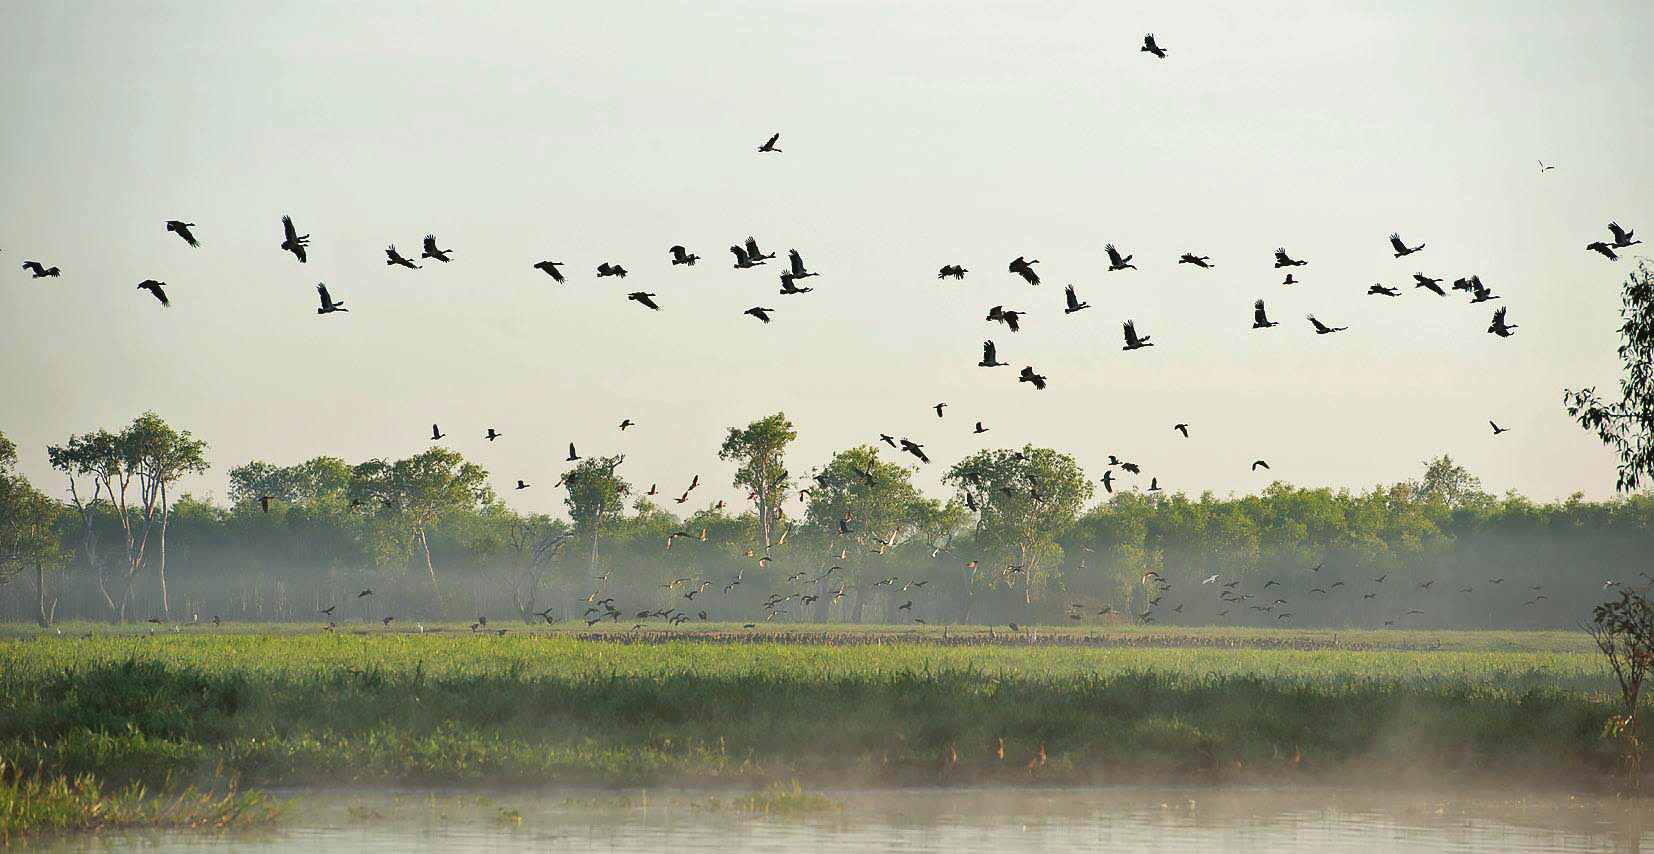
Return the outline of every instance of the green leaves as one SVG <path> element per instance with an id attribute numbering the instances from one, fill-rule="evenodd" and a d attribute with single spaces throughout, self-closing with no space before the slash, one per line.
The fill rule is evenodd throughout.
<path id="1" fill-rule="evenodd" d="M 1645 478 L 1654 479 L 1654 271 L 1640 262 L 1624 283 L 1621 314 L 1624 321 L 1620 329 L 1621 344 L 1617 351 L 1626 372 L 1620 381 L 1620 401 L 1613 402 L 1603 399 L 1593 386 L 1576 391 L 1565 390 L 1563 397 L 1568 413 L 1585 429 L 1596 433 L 1600 441 L 1616 450 L 1619 461 L 1616 491 L 1627 492 L 1637 489 Z"/>

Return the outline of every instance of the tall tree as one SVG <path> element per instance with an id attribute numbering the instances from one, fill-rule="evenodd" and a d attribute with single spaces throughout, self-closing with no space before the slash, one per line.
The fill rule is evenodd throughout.
<path id="1" fill-rule="evenodd" d="M 50 466 L 66 475 L 70 500 L 79 520 L 80 541 L 79 556 L 95 579 L 100 594 L 111 616 L 119 615 L 120 609 L 109 590 L 108 566 L 101 556 L 99 532 L 96 524 L 100 507 L 114 504 L 114 484 L 122 467 L 118 436 L 105 430 L 83 435 L 72 435 L 64 445 L 47 447 Z"/>
<path id="2" fill-rule="evenodd" d="M 616 473 L 624 456 L 586 458 L 564 474 L 563 480 L 569 492 L 565 500 L 577 537 L 591 537 L 589 567 L 594 571 L 598 560 L 599 540 L 605 527 L 619 520 L 624 511 L 625 497 L 631 493 L 631 486 Z"/>
<path id="3" fill-rule="evenodd" d="M 138 417 L 122 434 L 121 443 L 124 464 L 138 479 L 145 514 L 152 517 L 158 508 L 160 518 L 158 575 L 163 617 L 171 619 L 166 575 L 167 534 L 171 505 L 168 494 L 169 487 L 184 476 L 205 471 L 208 467 L 204 457 L 206 442 L 193 438 L 189 432 L 174 429 L 151 411 Z"/>
<path id="4" fill-rule="evenodd" d="M 1055 540 L 1073 525 L 1083 504 L 1093 495 L 1093 486 L 1073 458 L 1054 450 L 1026 445 L 1021 451 L 983 450 L 953 465 L 943 480 L 955 487 L 961 501 L 978 509 L 973 539 L 982 557 L 1003 567 L 1007 576 L 1021 575 L 1025 604 L 1033 604 L 1035 593 L 1048 587 L 1063 552 Z"/>
<path id="5" fill-rule="evenodd" d="M 854 586 L 855 597 L 851 605 L 851 621 L 860 621 L 872 580 L 868 580 L 893 547 L 909 537 L 921 521 L 915 507 L 923 500 L 911 481 L 911 471 L 898 465 L 880 461 L 875 447 L 865 445 L 838 452 L 821 471 L 815 474 L 806 511 L 805 524 L 830 543 L 820 570 L 833 565 L 841 567 L 842 579 L 826 578 L 821 582 L 822 590 L 843 580 Z M 822 620 L 832 596 L 823 596 L 816 607 Z"/>
<path id="6" fill-rule="evenodd" d="M 352 471 L 351 492 L 354 497 L 373 504 L 375 514 L 404 531 L 422 555 L 434 590 L 438 584 L 429 543 L 430 528 L 444 513 L 477 509 L 493 500 L 493 493 L 487 484 L 488 471 L 446 448 L 436 447 L 414 456 L 389 463 L 375 460 L 357 465 Z"/>
<path id="7" fill-rule="evenodd" d="M 719 452 L 719 459 L 741 461 L 733 480 L 734 485 L 747 488 L 755 506 L 761 543 L 766 551 L 770 548 L 778 510 L 790 488 L 789 476 L 784 464 L 784 450 L 797 436 L 796 430 L 782 411 L 771 416 L 752 422 L 744 428 L 731 428 Z"/>
<path id="8" fill-rule="evenodd" d="M 1627 492 L 1637 489 L 1644 478 L 1654 479 L 1654 273 L 1646 263 L 1639 262 L 1638 267 L 1627 278 L 1623 287 L 1619 355 L 1625 372 L 1620 381 L 1620 401 L 1610 403 L 1599 396 L 1594 386 L 1577 391 L 1564 390 L 1564 401 L 1568 412 L 1583 428 L 1595 432 L 1602 442 L 1617 452 L 1619 461 L 1616 491 Z"/>
<path id="9" fill-rule="evenodd" d="M 35 488 L 22 475 L 12 471 L 16 461 L 15 445 L 0 433 L 0 583 L 27 570 L 33 570 L 36 584 L 36 620 L 43 628 L 52 622 L 45 603 L 45 578 L 47 570 L 56 566 L 61 558 L 60 539 L 52 528 L 58 512 L 58 504 Z"/>
<path id="10" fill-rule="evenodd" d="M 228 470 L 230 485 L 228 495 L 232 505 L 255 503 L 265 496 L 289 504 L 314 503 L 326 497 L 347 494 L 352 480 L 352 469 L 344 460 L 334 457 L 320 456 L 294 466 L 278 466 L 255 460 Z"/>

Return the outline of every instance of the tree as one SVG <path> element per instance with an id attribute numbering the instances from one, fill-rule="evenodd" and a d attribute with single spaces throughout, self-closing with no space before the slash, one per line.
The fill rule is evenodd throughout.
<path id="1" fill-rule="evenodd" d="M 830 542 L 829 550 L 817 573 L 823 575 L 827 565 L 839 565 L 844 576 L 837 580 L 855 584 L 856 597 L 852 604 L 851 621 L 860 621 L 870 583 L 864 575 L 871 566 L 883 559 L 892 548 L 907 538 L 920 520 L 914 508 L 922 498 L 911 483 L 911 472 L 906 468 L 879 460 L 877 448 L 865 445 L 839 452 L 815 477 L 805 515 L 806 524 Z M 818 613 L 824 618 L 831 596 L 824 596 L 817 604 Z M 818 595 L 835 580 L 826 577 L 819 584 Z"/>
<path id="2" fill-rule="evenodd" d="M 0 433 L 0 584 L 30 568 L 34 571 L 36 586 L 36 620 L 43 628 L 52 622 L 45 605 L 45 575 L 48 568 L 56 567 L 61 558 L 59 538 L 53 528 L 58 510 L 58 504 L 36 489 L 21 475 L 13 471 L 16 459 L 15 445 Z"/>
<path id="3" fill-rule="evenodd" d="M 375 514 L 403 530 L 422 554 L 433 588 L 437 588 L 437 578 L 431 556 L 429 537 L 430 527 L 446 512 L 474 510 L 493 501 L 493 494 L 486 482 L 488 473 L 478 465 L 467 461 L 456 452 L 438 446 L 415 456 L 390 463 L 375 460 L 357 465 L 352 471 L 350 491 L 354 499 L 373 503 Z"/>
<path id="4" fill-rule="evenodd" d="M 540 612 L 535 608 L 543 573 L 573 535 L 564 521 L 537 514 L 528 516 L 513 515 L 506 519 L 506 543 L 510 556 L 508 583 L 512 592 L 514 606 L 525 623 L 531 623 Z"/>
<path id="5" fill-rule="evenodd" d="M 349 493 L 352 476 L 352 468 L 340 458 L 323 456 L 292 466 L 277 466 L 259 461 L 252 461 L 229 470 L 229 499 L 233 505 L 252 504 L 265 497 L 289 504 L 313 504 L 325 498 Z"/>
<path id="6" fill-rule="evenodd" d="M 772 536 L 778 508 L 790 489 L 790 482 L 783 458 L 786 446 L 798 436 L 794 428 L 781 411 L 773 415 L 753 422 L 743 429 L 731 427 L 718 455 L 721 460 L 739 460 L 741 464 L 733 479 L 734 485 L 746 487 L 755 503 L 760 539 L 766 552 L 772 544 Z"/>
<path id="7" fill-rule="evenodd" d="M 1412 484 L 1415 500 L 1428 503 L 1439 502 L 1448 510 L 1452 511 L 1485 504 L 1493 500 L 1481 488 L 1481 481 L 1466 469 L 1454 463 L 1449 456 L 1445 455 L 1426 462 L 1426 470 L 1422 480 Z"/>
<path id="8" fill-rule="evenodd" d="M 960 500 L 978 512 L 973 537 L 981 556 L 1004 567 L 1006 576 L 1022 575 L 1025 604 L 1032 605 L 1036 591 L 1045 589 L 1054 580 L 1046 570 L 1057 565 L 1063 552 L 1055 540 L 1074 524 L 1081 508 L 1095 490 L 1073 457 L 1053 450 L 1025 445 L 1021 451 L 984 450 L 953 465 L 943 480 L 956 488 Z"/>
<path id="9" fill-rule="evenodd" d="M 1654 479 L 1654 273 L 1646 263 L 1641 262 L 1625 281 L 1622 300 L 1619 355 L 1626 371 L 1620 380 L 1620 401 L 1609 403 L 1599 397 L 1594 386 L 1578 391 L 1564 390 L 1564 402 L 1568 412 L 1582 427 L 1596 433 L 1601 442 L 1617 451 L 1619 461 L 1616 491 L 1627 492 L 1637 489 L 1645 477 Z"/>
<path id="10" fill-rule="evenodd" d="M 569 490 L 565 500 L 577 536 L 591 538 L 589 568 L 595 572 L 600 537 L 605 525 L 618 520 L 624 512 L 625 498 L 631 491 L 630 485 L 616 474 L 616 470 L 625 458 L 621 456 L 585 458 L 563 475 L 563 482 Z"/>
<path id="11" fill-rule="evenodd" d="M 1622 588 L 1619 598 L 1595 607 L 1591 623 L 1584 626 L 1607 660 L 1621 691 L 1624 713 L 1610 720 L 1607 728 L 1609 734 L 1620 739 L 1626 746 L 1625 757 L 1633 786 L 1640 783 L 1643 748 L 1640 732 L 1640 695 L 1646 678 L 1654 662 L 1654 607 L 1642 592 Z"/>
<path id="12" fill-rule="evenodd" d="M 120 610 L 109 591 L 107 567 L 100 554 L 97 525 L 98 509 L 107 502 L 114 505 L 114 487 L 121 464 L 118 436 L 104 429 L 82 436 L 72 435 L 64 445 L 47 447 L 51 467 L 66 474 L 71 505 L 79 518 L 81 539 L 80 556 L 97 581 L 98 589 L 111 615 L 118 614 Z M 82 478 L 90 478 L 90 484 L 81 483 Z"/>
<path id="13" fill-rule="evenodd" d="M 175 430 L 151 411 L 140 416 L 123 432 L 121 442 L 124 465 L 138 477 L 145 515 L 152 517 L 158 507 L 160 518 L 158 574 L 163 617 L 170 619 L 170 604 L 167 590 L 166 563 L 167 532 L 171 506 L 168 497 L 168 488 L 185 475 L 203 472 L 209 467 L 203 456 L 207 446 L 204 441 L 193 439 L 188 431 Z"/>

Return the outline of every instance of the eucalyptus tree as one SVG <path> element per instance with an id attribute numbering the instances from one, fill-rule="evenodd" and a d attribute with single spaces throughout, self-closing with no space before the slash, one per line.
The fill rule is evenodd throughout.
<path id="1" fill-rule="evenodd" d="M 564 474 L 562 480 L 568 491 L 565 501 L 577 537 L 583 539 L 589 537 L 591 542 L 588 565 L 589 570 L 595 571 L 599 553 L 599 544 L 604 528 L 620 520 L 624 512 L 626 498 L 631 492 L 631 486 L 616 473 L 624 456 L 586 458 Z"/>
<path id="2" fill-rule="evenodd" d="M 119 614 L 120 609 L 109 590 L 108 566 L 102 558 L 97 523 L 99 508 L 114 503 L 114 485 L 121 467 L 118 436 L 105 429 L 83 435 L 71 435 L 65 444 L 48 446 L 48 456 L 51 466 L 65 475 L 68 483 L 69 503 L 76 513 L 79 523 L 80 544 L 78 555 L 97 582 L 98 591 L 111 615 Z"/>
<path id="3" fill-rule="evenodd" d="M 1619 460 L 1616 490 L 1622 492 L 1636 491 L 1644 478 L 1654 479 L 1654 272 L 1645 262 L 1640 262 L 1623 284 L 1619 355 L 1624 368 L 1620 383 L 1620 400 L 1611 402 L 1600 397 L 1593 386 L 1577 391 L 1564 390 L 1564 401 L 1568 412 L 1583 428 L 1595 432 L 1602 442 L 1616 451 Z"/>
<path id="4" fill-rule="evenodd" d="M 744 428 L 731 428 L 719 452 L 719 459 L 727 461 L 737 461 L 741 464 L 733 479 L 734 485 L 746 488 L 755 504 L 759 539 L 766 552 L 773 543 L 773 535 L 779 509 L 791 486 L 784 460 L 785 449 L 797 436 L 796 430 L 783 412 L 752 422 Z"/>
<path id="5" fill-rule="evenodd" d="M 436 447 L 411 457 L 391 462 L 374 460 L 357 465 L 352 471 L 350 491 L 354 500 L 370 505 L 376 517 L 403 531 L 421 553 L 433 587 L 437 587 L 437 577 L 431 557 L 429 534 L 431 526 L 445 513 L 477 510 L 491 502 L 494 496 L 487 484 L 488 472 L 451 449 Z"/>
<path id="6" fill-rule="evenodd" d="M 919 520 L 914 508 L 923 498 L 911 482 L 911 470 L 879 459 L 876 447 L 865 445 L 838 452 L 814 477 L 805 514 L 805 524 L 827 540 L 827 549 L 817 563 L 817 575 L 825 575 L 828 568 L 838 566 L 841 580 L 855 586 L 850 619 L 860 622 L 872 581 L 868 574 L 898 545 L 911 536 Z M 819 582 L 817 612 L 823 620 L 833 597 L 822 594 L 830 587 L 836 590 L 836 579 L 829 575 Z"/>
<path id="7" fill-rule="evenodd" d="M 0 433 L 0 584 L 25 571 L 33 570 L 36 587 L 35 608 L 37 621 L 43 628 L 52 622 L 45 603 L 45 578 L 47 570 L 56 566 L 62 558 L 59 538 L 54 528 L 59 505 L 30 484 L 26 478 L 12 470 L 16 461 L 15 445 Z"/>
<path id="8" fill-rule="evenodd" d="M 983 450 L 953 465 L 943 479 L 955 488 L 959 500 L 976 511 L 973 535 L 979 566 L 984 562 L 1007 579 L 1020 577 L 1025 604 L 1032 605 L 1036 594 L 1051 586 L 1063 551 L 1056 540 L 1074 524 L 1083 505 L 1092 497 L 1093 487 L 1073 457 L 1053 450 L 1026 445 L 1020 450 Z"/>

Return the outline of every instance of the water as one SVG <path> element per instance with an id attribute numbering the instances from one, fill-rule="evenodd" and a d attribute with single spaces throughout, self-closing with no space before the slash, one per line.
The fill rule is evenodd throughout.
<path id="1" fill-rule="evenodd" d="M 1596 796 L 1402 793 L 1320 787 L 1194 788 L 1107 787 L 1081 789 L 825 790 L 837 807 L 822 811 L 767 815 L 736 807 L 740 793 L 679 790 L 584 793 L 503 790 L 483 794 L 360 792 L 303 795 L 280 830 L 212 836 L 174 833 L 69 838 L 38 846 L 55 852 L 325 852 L 329 854 L 528 851 L 587 852 L 816 852 L 823 854 L 874 852 L 1052 852 L 1085 851 L 1211 852 L 1218 851 L 1297 852 L 1558 852 L 1639 851 L 1652 814 L 1647 803 Z"/>

